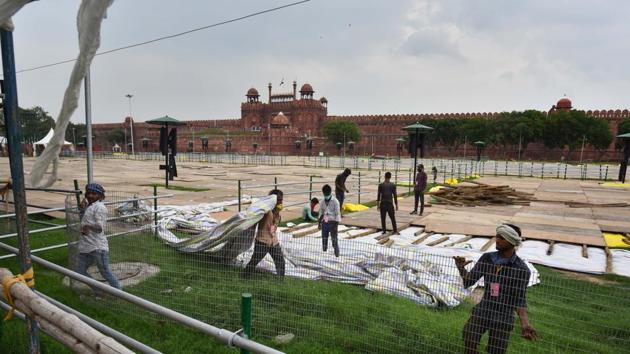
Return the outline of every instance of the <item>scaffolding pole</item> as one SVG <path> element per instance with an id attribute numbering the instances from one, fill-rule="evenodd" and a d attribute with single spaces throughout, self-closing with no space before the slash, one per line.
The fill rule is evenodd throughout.
<path id="1" fill-rule="evenodd" d="M 23 167 L 20 125 L 18 119 L 18 105 L 14 50 L 12 32 L 0 28 L 0 35 L 4 82 L 4 92 L 3 104 L 8 146 L 14 205 L 16 217 L 16 224 L 19 249 L 19 260 L 22 274 L 31 269 L 32 265 L 28 235 L 28 226 L 24 176 Z M 26 321 L 29 334 L 29 354 L 39 354 L 38 323 L 31 318 L 27 316 Z"/>

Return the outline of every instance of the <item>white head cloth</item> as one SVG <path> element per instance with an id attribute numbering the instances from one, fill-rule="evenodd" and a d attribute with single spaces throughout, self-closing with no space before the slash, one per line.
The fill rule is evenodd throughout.
<path id="1" fill-rule="evenodd" d="M 507 241 L 511 244 L 516 247 L 520 246 L 522 242 L 522 239 L 516 231 L 516 230 L 508 225 L 504 224 L 500 224 L 496 229 L 496 234 L 501 236 Z"/>

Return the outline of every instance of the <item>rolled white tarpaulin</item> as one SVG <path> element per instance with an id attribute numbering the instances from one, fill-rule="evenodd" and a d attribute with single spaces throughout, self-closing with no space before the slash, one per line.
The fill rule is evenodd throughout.
<path id="1" fill-rule="evenodd" d="M 57 172 L 60 152 L 63 146 L 66 128 L 72 115 L 77 107 L 82 83 L 100 44 L 100 33 L 102 20 L 106 17 L 106 11 L 114 0 L 83 0 L 80 6 L 77 17 L 77 24 L 80 50 L 72 71 L 68 85 L 65 92 L 61 109 L 57 118 L 53 136 L 46 148 L 35 163 L 31 172 L 31 183 L 32 187 L 44 188 L 53 185 L 57 179 Z M 44 181 L 44 176 L 51 164 L 53 164 L 51 175 Z"/>

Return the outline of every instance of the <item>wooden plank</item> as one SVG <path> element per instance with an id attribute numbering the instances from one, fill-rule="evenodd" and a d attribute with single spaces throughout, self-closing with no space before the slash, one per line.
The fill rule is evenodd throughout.
<path id="1" fill-rule="evenodd" d="M 392 239 L 388 239 L 388 241 L 383 245 L 386 247 L 391 248 L 391 247 L 394 243 L 395 241 Z"/>
<path id="2" fill-rule="evenodd" d="M 480 251 L 484 252 L 488 250 L 495 242 L 495 238 L 493 237 L 492 237 L 481 247 Z"/>
<path id="3" fill-rule="evenodd" d="M 369 229 L 365 231 L 358 234 L 352 235 L 344 238 L 347 239 L 353 239 L 366 236 L 374 233 L 378 231 L 375 229 Z"/>
<path id="4" fill-rule="evenodd" d="M 422 234 L 421 234 L 419 238 L 412 242 L 413 245 L 417 245 L 422 243 L 424 241 L 433 234 L 429 233 L 426 233 L 426 232 Z"/>
<path id="5" fill-rule="evenodd" d="M 315 229 L 302 231 L 297 233 L 295 233 L 293 234 L 293 238 L 299 238 L 307 236 L 314 233 L 318 233 L 319 231 L 316 227 Z"/>
<path id="6" fill-rule="evenodd" d="M 612 267 L 612 254 L 609 249 L 606 245 L 605 249 L 606 259 L 606 272 L 608 273 L 612 273 L 613 268 Z"/>
<path id="7" fill-rule="evenodd" d="M 448 244 L 444 247 L 451 247 L 457 244 L 466 242 L 473 238 L 473 236 L 469 236 L 471 235 L 464 237 L 459 240 L 456 241 Z"/>
<path id="8" fill-rule="evenodd" d="M 302 225 L 298 225 L 291 227 L 283 232 L 287 233 L 290 233 L 304 229 L 314 226 L 314 224 L 310 223 Z"/>
<path id="9" fill-rule="evenodd" d="M 546 253 L 548 256 L 552 254 L 553 252 L 554 247 L 555 243 L 555 241 L 551 240 L 547 243 L 549 243 L 549 245 Z"/>
<path id="10" fill-rule="evenodd" d="M 449 238 L 448 236 L 444 236 L 427 244 L 427 246 L 435 246 L 448 240 Z"/>
<path id="11" fill-rule="evenodd" d="M 389 241 L 390 239 L 387 237 L 384 238 L 378 241 L 378 244 L 383 245 Z"/>
<path id="12" fill-rule="evenodd" d="M 391 232 L 387 232 L 385 233 L 377 236 L 373 239 L 380 240 L 387 238 L 391 235 Z"/>
<path id="13" fill-rule="evenodd" d="M 420 228 L 419 230 L 414 233 L 414 236 L 417 236 L 424 233 L 424 228 Z"/>
<path id="14" fill-rule="evenodd" d="M 587 258 L 588 258 L 588 249 L 587 245 L 583 244 L 582 245 L 582 257 Z"/>

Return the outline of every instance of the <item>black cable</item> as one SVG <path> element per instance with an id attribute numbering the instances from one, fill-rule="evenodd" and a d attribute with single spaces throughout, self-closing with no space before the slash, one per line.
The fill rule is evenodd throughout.
<path id="1" fill-rule="evenodd" d="M 95 56 L 103 55 L 152 43 L 185 35 L 191 33 L 219 26 L 235 22 L 260 15 L 276 11 L 311 1 L 312 0 L 302 0 L 296 2 L 265 10 L 260 11 L 239 17 L 201 27 L 196 28 L 171 35 L 169 35 L 146 41 L 96 53 Z M 45 68 L 59 65 L 76 61 L 76 59 L 68 59 L 62 61 L 19 70 L 15 73 L 19 73 L 37 70 Z"/>

